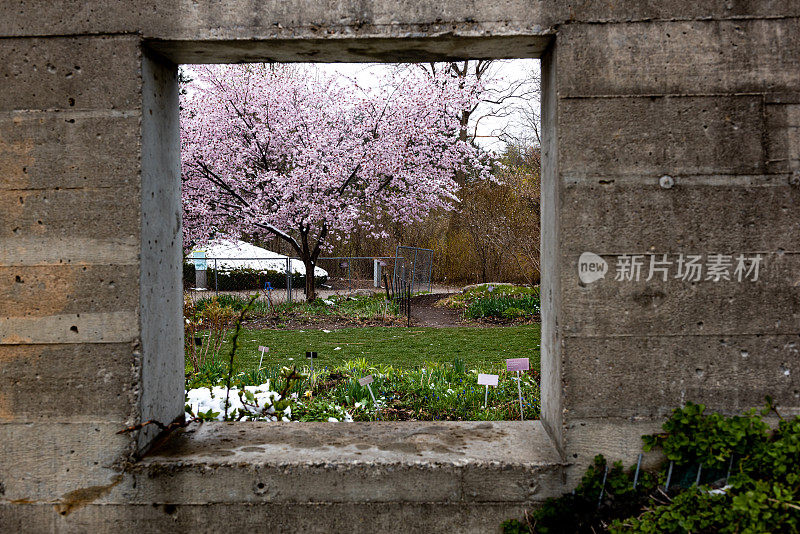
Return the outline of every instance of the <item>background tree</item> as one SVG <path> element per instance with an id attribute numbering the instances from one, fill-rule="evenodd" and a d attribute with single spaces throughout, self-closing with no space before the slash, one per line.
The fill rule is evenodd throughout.
<path id="1" fill-rule="evenodd" d="M 539 124 L 540 77 L 532 62 L 524 64 L 493 60 L 471 60 L 457 62 L 435 63 L 418 66 L 429 76 L 448 76 L 456 80 L 460 87 L 473 92 L 472 105 L 458 110 L 459 139 L 476 145 L 503 151 L 500 159 L 507 167 L 498 166 L 494 172 L 499 181 L 474 180 L 468 173 L 461 173 L 456 179 L 462 187 L 462 203 L 453 212 L 431 214 L 432 233 L 436 241 L 427 245 L 437 249 L 437 271 L 441 279 L 456 283 L 493 281 L 538 282 L 539 242 L 539 213 L 538 202 L 540 129 Z M 516 71 L 508 69 L 513 64 Z"/>
<path id="2" fill-rule="evenodd" d="M 460 127 L 458 113 L 474 105 L 475 91 L 467 91 L 450 75 L 425 76 L 413 71 L 394 71 L 378 90 L 368 91 L 307 69 L 236 65 L 198 68 L 192 89 L 182 96 L 181 127 L 184 224 L 187 242 L 204 242 L 215 237 L 271 234 L 286 242 L 306 266 L 306 299 L 315 300 L 313 269 L 322 250 L 360 230 L 375 238 L 389 235 L 377 221 L 411 224 L 434 210 L 452 210 L 459 187 L 453 176 L 466 172 L 479 179 L 488 178 L 488 166 L 480 161 L 475 146 L 458 138 Z"/>

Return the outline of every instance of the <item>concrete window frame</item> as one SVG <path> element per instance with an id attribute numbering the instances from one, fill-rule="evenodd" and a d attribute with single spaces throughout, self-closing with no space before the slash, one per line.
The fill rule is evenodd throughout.
<path id="1" fill-rule="evenodd" d="M 229 465 L 233 453 L 238 466 L 249 465 L 263 473 L 265 457 L 285 475 L 287 464 L 296 475 L 263 478 L 252 491 L 258 496 L 295 495 L 299 473 L 325 477 L 333 464 L 346 481 L 332 484 L 357 487 L 354 495 L 343 489 L 345 501 L 379 499 L 439 501 L 511 501 L 526 506 L 552 495 L 562 486 L 564 464 L 560 452 L 560 392 L 557 386 L 558 369 L 551 317 L 555 309 L 549 285 L 555 282 L 543 261 L 542 292 L 542 421 L 510 422 L 481 422 L 359 423 L 355 426 L 326 423 L 257 423 L 212 423 L 158 441 L 155 429 L 141 432 L 138 445 L 143 458 L 133 469 L 134 473 L 164 469 L 165 464 L 182 469 Z M 142 419 L 173 421 L 183 416 L 183 361 L 180 262 L 180 243 L 167 237 L 180 234 L 180 162 L 177 64 L 256 62 L 385 62 L 531 58 L 542 58 L 543 95 L 543 242 L 555 236 L 554 187 L 547 188 L 545 181 L 554 181 L 555 97 L 552 93 L 554 68 L 551 36 L 470 37 L 221 42 L 146 41 L 143 56 L 142 189 L 142 219 L 153 219 L 153 226 L 143 223 L 141 284 L 142 342 Z M 308 487 L 302 499 L 323 500 L 330 497 L 330 484 L 321 484 L 318 495 Z M 425 479 L 451 477 L 434 489 Z M 542 247 L 543 260 L 553 255 L 553 248 Z M 208 457 L 227 451 L 217 464 Z M 165 266 L 164 257 L 175 257 L 174 266 Z M 497 480 L 482 490 L 486 478 Z M 251 484 L 249 475 L 241 478 L 241 484 Z"/>

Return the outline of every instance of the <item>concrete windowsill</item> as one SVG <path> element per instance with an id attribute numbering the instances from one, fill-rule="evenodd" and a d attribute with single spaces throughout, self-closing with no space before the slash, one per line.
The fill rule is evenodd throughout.
<path id="1" fill-rule="evenodd" d="M 540 421 L 525 422 L 281 423 L 207 423 L 179 432 L 127 470 L 136 480 L 131 491 L 147 496 L 148 502 L 193 502 L 242 503 L 286 502 L 301 503 L 326 502 L 426 502 L 459 503 L 498 502 L 532 504 L 560 492 L 563 465 Z"/>

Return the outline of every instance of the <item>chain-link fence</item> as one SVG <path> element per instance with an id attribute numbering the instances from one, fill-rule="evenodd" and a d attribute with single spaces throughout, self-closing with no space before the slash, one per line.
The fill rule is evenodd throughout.
<path id="1" fill-rule="evenodd" d="M 412 293 L 418 293 L 424 291 L 430 292 L 432 288 L 432 280 L 433 250 L 422 248 L 406 246 L 398 246 L 396 250 L 394 271 L 395 277 L 395 286 L 399 288 L 401 279 L 411 289 Z"/>
<path id="2" fill-rule="evenodd" d="M 249 295 L 256 291 L 263 293 L 263 297 L 274 303 L 304 299 L 305 283 L 305 265 L 298 258 L 277 257 L 227 258 L 188 258 L 183 268 L 183 280 L 184 290 L 197 296 L 204 293 Z M 332 295 L 343 295 L 355 293 L 393 293 L 397 260 L 403 258 L 387 257 L 324 257 L 318 259 L 314 270 L 315 286 L 318 297 L 325 298 Z"/>
<path id="3" fill-rule="evenodd" d="M 326 283 L 317 286 L 318 291 L 322 291 L 321 295 L 328 294 L 346 294 L 356 292 L 379 292 L 386 289 L 386 281 L 391 282 L 394 278 L 394 257 L 324 257 L 318 259 L 317 266 L 325 270 L 328 274 Z"/>

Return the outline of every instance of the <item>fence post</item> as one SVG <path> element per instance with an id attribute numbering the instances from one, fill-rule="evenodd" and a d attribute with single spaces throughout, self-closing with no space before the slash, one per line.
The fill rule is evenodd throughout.
<path id="1" fill-rule="evenodd" d="M 413 292 L 416 271 L 417 253 L 418 251 L 415 247 L 414 252 L 414 259 L 412 263 L 411 270 L 412 270 L 411 285 L 411 291 Z"/>
<path id="2" fill-rule="evenodd" d="M 376 259 L 373 259 L 373 287 L 380 288 L 380 278 L 381 280 L 380 271 L 380 260 Z"/>
<path id="3" fill-rule="evenodd" d="M 411 327 L 411 299 L 413 288 L 413 284 L 408 288 L 407 299 L 407 305 L 408 311 L 407 309 L 408 314 L 407 327 Z"/>
<path id="4" fill-rule="evenodd" d="M 393 278 L 393 290 L 398 287 L 397 281 L 398 283 L 398 262 L 399 252 L 400 246 L 397 246 L 396 249 L 394 261 Z"/>
<path id="5" fill-rule="evenodd" d="M 429 256 L 429 266 L 428 273 L 429 287 L 428 292 L 431 293 L 432 291 L 432 268 L 433 264 L 434 250 L 431 250 Z"/>
<path id="6" fill-rule="evenodd" d="M 217 298 L 219 294 L 218 283 L 218 271 L 217 258 L 214 258 L 214 266 L 215 292 L 215 296 L 217 296 Z"/>
<path id="7" fill-rule="evenodd" d="M 287 265 L 286 270 L 286 284 L 287 298 L 287 302 L 291 302 L 292 298 L 291 279 L 291 261 L 289 257 L 287 257 L 286 262 Z"/>

